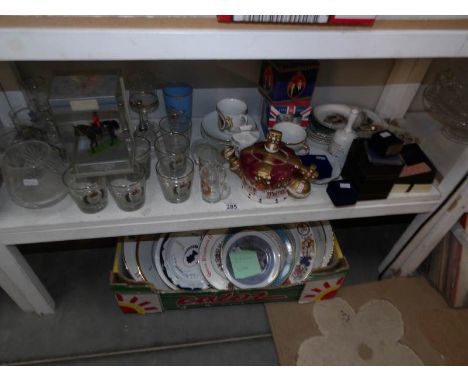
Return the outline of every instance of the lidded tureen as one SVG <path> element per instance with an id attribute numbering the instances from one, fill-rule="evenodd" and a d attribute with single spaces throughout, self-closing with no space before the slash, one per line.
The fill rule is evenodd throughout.
<path id="1" fill-rule="evenodd" d="M 281 141 L 282 133 L 275 130 L 270 130 L 267 137 L 267 141 L 256 143 L 241 150 L 238 159 L 235 154 L 235 148 L 229 147 L 223 150 L 224 157 L 229 161 L 231 170 L 240 176 L 242 183 L 242 189 L 248 197 L 261 203 L 278 203 L 291 195 L 297 198 L 305 198 L 310 194 L 311 188 L 309 181 L 318 177 L 315 164 L 304 166 L 294 152 Z"/>

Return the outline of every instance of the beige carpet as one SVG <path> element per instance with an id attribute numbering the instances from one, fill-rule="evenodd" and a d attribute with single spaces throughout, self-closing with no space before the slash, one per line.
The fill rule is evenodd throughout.
<path id="1" fill-rule="evenodd" d="M 442 298 L 423 278 L 397 278 L 388 280 L 342 288 L 335 299 L 310 304 L 284 303 L 268 304 L 266 308 L 280 364 L 287 365 L 468 365 L 468 309 L 450 309 Z"/>

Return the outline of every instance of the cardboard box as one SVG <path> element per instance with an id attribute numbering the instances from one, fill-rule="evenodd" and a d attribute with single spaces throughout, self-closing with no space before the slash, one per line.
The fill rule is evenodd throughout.
<path id="1" fill-rule="evenodd" d="M 261 123 L 263 132 L 266 136 L 269 129 L 273 128 L 276 123 L 283 122 L 293 122 L 307 129 L 309 122 L 309 118 L 312 111 L 312 107 L 309 99 L 303 100 L 284 102 L 271 102 L 266 99 L 263 100 L 262 108 Z"/>
<path id="2" fill-rule="evenodd" d="M 262 63 L 259 82 L 259 91 L 272 102 L 297 100 L 304 99 L 310 99 L 314 90 L 319 66 L 319 62 L 315 60 L 281 60 L 271 61 L 269 60 Z"/>
<path id="3" fill-rule="evenodd" d="M 338 243 L 335 239 L 334 255 L 332 265 L 313 272 L 305 282 L 297 285 L 266 289 L 251 289 L 222 291 L 216 290 L 186 291 L 186 290 L 163 291 L 155 289 L 151 284 L 143 282 L 137 282 L 124 275 L 122 258 L 123 240 L 119 240 L 116 249 L 116 255 L 110 277 L 110 284 L 119 307 L 123 313 L 133 313 L 142 314 L 157 313 L 168 310 L 233 305 L 291 301 L 302 303 L 317 301 L 334 297 L 341 286 L 349 269 L 349 265 L 342 253 Z"/>

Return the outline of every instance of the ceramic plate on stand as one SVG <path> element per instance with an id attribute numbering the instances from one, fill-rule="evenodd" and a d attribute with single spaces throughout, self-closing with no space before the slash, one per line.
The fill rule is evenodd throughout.
<path id="1" fill-rule="evenodd" d="M 206 115 L 203 119 L 201 123 L 201 127 L 202 135 L 208 136 L 210 138 L 216 141 L 227 143 L 231 142 L 232 133 L 227 131 L 223 131 L 219 130 L 218 125 L 218 115 L 217 111 L 213 111 Z M 253 126 L 253 130 L 257 130 L 256 124 L 252 117 L 247 116 L 249 125 Z"/>
<path id="2" fill-rule="evenodd" d="M 137 254 L 137 260 L 143 279 L 148 282 L 154 285 L 156 289 L 161 290 L 168 290 L 170 289 L 166 283 L 162 279 L 154 263 L 153 250 L 154 243 L 157 238 L 155 235 L 146 235 L 138 237 Z"/>
<path id="3" fill-rule="evenodd" d="M 229 230 L 227 229 L 220 229 L 218 230 L 209 230 L 202 238 L 199 249 L 199 259 L 201 270 L 207 281 L 215 288 L 219 290 L 228 290 L 232 285 L 226 277 L 222 267 L 221 252 L 224 239 Z"/>
<path id="4" fill-rule="evenodd" d="M 187 289 L 191 290 L 206 289 L 210 286 L 204 277 L 200 267 L 198 254 L 201 237 L 199 233 L 174 233 L 165 236 L 160 247 L 160 251 L 165 270 L 165 274 L 172 284 L 181 289 Z"/>
<path id="5" fill-rule="evenodd" d="M 281 240 L 274 231 L 268 229 L 263 231 L 258 230 L 244 230 L 226 235 L 223 243 L 221 256 L 223 269 L 228 280 L 236 286 L 242 289 L 257 288 L 263 288 L 269 286 L 278 276 L 281 264 L 281 254 L 285 252 L 284 246 L 282 245 Z M 231 260 L 234 253 L 242 253 L 255 256 L 255 258 L 249 260 L 250 264 L 258 262 L 256 265 L 260 272 L 244 277 L 235 275 L 235 268 Z"/>

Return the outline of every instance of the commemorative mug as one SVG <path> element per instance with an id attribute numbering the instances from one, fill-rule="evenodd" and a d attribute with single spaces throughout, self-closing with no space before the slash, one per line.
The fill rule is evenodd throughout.
<path id="1" fill-rule="evenodd" d="M 221 131 L 239 131 L 244 126 L 248 125 L 247 106 L 245 102 L 239 99 L 231 98 L 226 98 L 221 100 L 217 104 L 216 108 L 218 115 L 218 126 Z"/>

